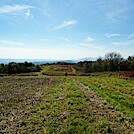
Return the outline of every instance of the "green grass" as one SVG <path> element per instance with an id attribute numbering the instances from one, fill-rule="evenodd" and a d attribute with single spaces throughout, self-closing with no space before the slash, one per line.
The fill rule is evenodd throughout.
<path id="1" fill-rule="evenodd" d="M 80 77 L 78 78 L 77 76 L 77 80 L 78 80 L 84 84 L 84 85 L 89 87 L 90 89 L 94 91 L 101 97 L 105 99 L 114 106 L 114 108 L 118 110 L 124 114 L 134 119 L 134 98 L 132 97 L 130 98 L 118 91 L 119 87 L 114 85 L 120 85 L 120 86 L 124 92 L 124 89 L 128 89 L 132 91 L 130 92 L 134 92 L 134 89 L 131 82 L 127 81 L 124 82 L 124 79 L 122 82 L 119 78 L 101 77 Z M 125 83 L 126 84 L 121 84 L 121 83 Z M 125 91 L 128 92 L 130 91 Z M 127 88 L 126 86 L 127 84 Z"/>
<path id="2" fill-rule="evenodd" d="M 32 133 L 32 129 L 36 133 L 41 133 L 44 131 L 51 134 L 51 133 L 55 133 L 59 134 L 66 133 L 72 134 L 76 133 L 81 134 L 81 133 L 90 134 L 91 130 L 88 122 L 91 120 L 90 111 L 88 111 L 87 106 L 88 106 L 90 102 L 87 98 L 78 88 L 75 84 L 68 79 L 67 78 L 63 78 L 63 83 L 53 88 L 50 88 L 44 92 L 44 96 L 41 101 L 41 103 L 39 103 L 34 107 L 34 111 L 28 119 L 28 126 L 26 130 L 23 132 Z"/>
<path id="3" fill-rule="evenodd" d="M 2 114 L 1 119 L 0 117 L 1 123 L 0 125 L 3 130 L 2 132 L 9 133 L 14 133 L 18 132 L 22 133 L 33 134 L 37 133 L 42 134 L 80 134 L 103 133 L 118 133 L 118 131 L 121 133 L 130 133 L 131 127 L 127 125 L 133 123 L 127 119 L 134 120 L 134 105 L 133 90 L 134 92 L 133 80 L 126 80 L 119 77 L 112 76 L 108 77 L 107 76 L 101 77 L 102 76 L 78 77 L 79 76 L 73 77 L 56 76 L 50 77 L 39 76 L 37 77 L 30 76 L 24 77 L 18 76 L 16 77 L 0 78 L 0 100 L 1 104 L 0 106 Z M 99 103 L 94 99 L 98 98 L 93 98 L 86 92 L 90 89 L 93 90 L 95 95 L 102 98 L 106 101 Z M 79 86 L 81 83 L 85 85 L 84 87 Z M 123 116 L 119 113 L 122 112 Z M 110 106 L 114 106 L 111 108 Z"/>

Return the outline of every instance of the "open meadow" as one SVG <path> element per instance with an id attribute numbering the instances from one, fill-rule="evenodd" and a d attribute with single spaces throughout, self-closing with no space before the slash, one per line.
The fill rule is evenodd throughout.
<path id="1" fill-rule="evenodd" d="M 67 76 L 69 77 L 61 76 L 27 76 L 0 77 L 0 108 L 1 112 L 0 123 L 0 133 L 12 133 L 10 134 L 19 133 L 24 133 L 33 134 L 37 133 L 42 134 L 88 134 L 93 133 L 98 134 L 102 133 L 129 134 L 134 134 L 134 79 L 127 79 L 121 76 L 115 76 L 102 75 L 98 76 Z"/>
<path id="2" fill-rule="evenodd" d="M 0 134 L 134 134 L 134 0 L 0 0 Z"/>

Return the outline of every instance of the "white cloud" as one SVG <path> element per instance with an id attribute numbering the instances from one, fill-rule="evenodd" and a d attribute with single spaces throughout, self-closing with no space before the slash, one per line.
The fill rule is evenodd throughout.
<path id="1" fill-rule="evenodd" d="M 97 46 L 92 44 L 80 43 L 81 46 L 89 47 L 94 49 L 98 49 L 101 50 L 105 48 L 105 46 Z"/>
<path id="2" fill-rule="evenodd" d="M 124 42 L 114 42 L 111 44 L 115 45 L 119 45 L 123 43 Z"/>
<path id="3" fill-rule="evenodd" d="M 112 37 L 117 37 L 122 35 L 115 33 L 112 34 L 105 34 L 105 36 L 109 38 Z"/>
<path id="4" fill-rule="evenodd" d="M 31 14 L 30 15 L 30 10 L 28 9 L 25 14 L 28 18 Z"/>
<path id="5" fill-rule="evenodd" d="M 5 5 L 1 7 L 0 8 L 0 19 L 7 20 L 10 22 L 21 23 L 19 22 L 26 20 L 24 19 L 33 18 L 33 16 L 30 11 L 31 11 L 31 7 L 32 9 L 33 7 L 29 5 Z"/>
<path id="6" fill-rule="evenodd" d="M 94 41 L 95 39 L 91 37 L 87 37 L 85 40 L 85 41 L 90 42 Z"/>
<path id="7" fill-rule="evenodd" d="M 129 39 L 133 39 L 134 37 L 134 33 L 127 34 L 123 34 L 114 33 L 110 34 L 105 34 L 105 37 L 109 38 L 114 37 L 123 37 Z"/>
<path id="8" fill-rule="evenodd" d="M 127 41 L 121 42 L 114 42 L 111 44 L 116 45 L 123 46 L 130 45 L 134 44 L 134 39 L 132 39 Z"/>
<path id="9" fill-rule="evenodd" d="M 32 6 L 26 5 L 11 5 L 13 6 L 9 5 L 5 5 L 1 7 L 0 8 L 0 14 L 6 14 L 20 11 L 24 10 L 28 11 L 31 7 L 32 9 Z"/>
<path id="10" fill-rule="evenodd" d="M 61 24 L 53 28 L 53 30 L 56 30 L 61 29 L 67 27 L 71 25 L 73 25 L 77 23 L 77 21 L 73 20 L 69 20 L 71 21 L 65 21 Z"/>
<path id="11" fill-rule="evenodd" d="M 17 46 L 23 46 L 23 43 L 19 42 L 17 42 L 9 40 L 0 40 L 0 46 L 1 44 L 4 45 Z"/>

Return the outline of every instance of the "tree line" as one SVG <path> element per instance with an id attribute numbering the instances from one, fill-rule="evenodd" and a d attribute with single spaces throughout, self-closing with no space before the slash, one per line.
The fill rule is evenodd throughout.
<path id="1" fill-rule="evenodd" d="M 13 74 L 24 73 L 35 72 L 39 72 L 41 69 L 39 65 L 34 65 L 34 64 L 30 62 L 31 63 L 26 62 L 22 63 L 11 62 L 8 64 L 0 64 L 0 73 L 3 74 L 11 74 L 9 75 Z"/>
<path id="2" fill-rule="evenodd" d="M 75 65 L 75 69 L 78 71 L 81 71 L 86 73 L 97 72 L 112 71 L 133 71 L 134 69 L 134 56 L 129 56 L 126 60 L 122 58 L 124 57 L 121 56 L 121 54 L 114 52 L 110 52 L 112 53 L 108 53 L 104 56 L 106 57 L 102 59 L 101 57 L 99 58 L 95 61 L 90 61 L 78 62 L 76 66 Z"/>
<path id="3" fill-rule="evenodd" d="M 107 53 L 104 58 L 99 58 L 95 61 L 83 61 L 76 63 L 72 63 L 60 62 L 48 64 L 48 63 L 44 65 L 72 65 L 75 69 L 76 71 L 80 71 L 86 73 L 98 72 L 111 71 L 134 71 L 134 56 L 130 56 L 126 59 L 123 59 L 123 56 L 122 58 L 121 54 L 114 52 L 110 52 L 112 53 Z M 31 63 L 26 62 L 22 63 L 11 62 L 8 64 L 0 64 L 0 74 L 14 74 L 23 73 L 36 72 L 40 72 L 41 68 L 39 65 L 36 65 L 30 62 Z"/>

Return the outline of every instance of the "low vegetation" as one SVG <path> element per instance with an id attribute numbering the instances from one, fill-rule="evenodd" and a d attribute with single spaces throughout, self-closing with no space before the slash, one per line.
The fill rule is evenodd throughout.
<path id="1" fill-rule="evenodd" d="M 78 62 L 76 66 L 75 65 L 75 69 L 78 71 L 81 71 L 87 73 L 98 72 L 102 72 L 113 71 L 111 72 L 120 71 L 134 71 L 134 56 L 130 56 L 126 59 L 128 60 L 124 60 L 122 56 L 118 53 L 112 52 L 113 53 L 109 53 L 105 55 L 105 58 L 101 58 L 101 57 L 99 58 L 95 61 L 90 61 Z M 134 72 L 130 75 L 133 77 L 134 77 Z"/>
<path id="2" fill-rule="evenodd" d="M 55 133 L 60 134 L 76 134 L 88 134 L 93 133 L 97 134 L 104 133 L 113 133 L 132 134 L 134 131 L 134 92 L 133 79 L 125 79 L 121 76 L 115 76 L 114 74 L 108 78 L 108 74 L 103 75 L 98 73 L 97 76 L 73 76 L 67 77 L 63 76 L 49 77 L 40 76 L 36 77 L 31 76 L 19 77 L 4 77 L 0 78 L 0 107 L 1 111 L 0 124 L 0 133 L 27 133 L 32 134 L 36 133 L 45 134 L 51 134 Z"/>
<path id="3" fill-rule="evenodd" d="M 38 134 L 101 134 L 109 133 L 122 134 L 134 134 L 134 78 L 134 56 L 129 56 L 127 60 L 123 60 L 120 54 L 116 53 L 109 53 L 104 60 L 100 58 L 96 61 L 88 61 L 80 62 L 73 64 L 62 62 L 54 63 L 52 64 L 36 65 L 27 62 L 23 63 L 18 63 L 12 62 L 6 65 L 2 64 L 0 66 L 0 108 L 1 112 L 0 121 L 0 133 L 7 133 Z"/>
<path id="4" fill-rule="evenodd" d="M 39 72 L 41 69 L 39 65 L 34 65 L 33 63 L 23 62 L 25 63 L 20 63 L 10 62 L 10 63 L 5 65 L 3 64 L 0 65 L 0 74 L 4 74 L 2 75 L 9 74 L 9 75 L 14 74 L 26 73 L 35 72 Z"/>
<path id="5" fill-rule="evenodd" d="M 0 64 L 0 76 L 22 74 L 24 75 L 28 73 L 35 72 L 39 72 L 35 74 L 37 75 L 41 75 L 58 76 L 63 76 L 67 72 L 68 75 L 75 76 L 88 76 L 95 72 L 121 72 L 120 74 L 125 76 L 134 77 L 134 56 L 129 56 L 126 60 L 118 53 L 113 52 L 105 55 L 105 58 L 99 58 L 95 61 L 86 61 L 75 63 L 68 63 L 64 62 L 50 63 L 52 64 L 47 63 L 42 65 L 35 65 L 32 63 L 25 62 L 23 63 L 18 63 L 12 62 L 8 64 L 4 65 L 5 64 Z M 124 72 L 125 70 L 125 74 Z"/>
<path id="6" fill-rule="evenodd" d="M 132 118 L 130 119 L 134 119 L 134 88 L 133 84 L 134 80 L 127 80 L 122 79 L 122 77 L 89 77 L 77 77 L 76 79 L 78 80 L 86 86 L 88 86 L 91 90 L 95 91 L 98 95 L 106 100 L 107 100 L 107 102 L 111 103 L 115 109 L 120 111 L 127 115 L 128 116 Z"/>

